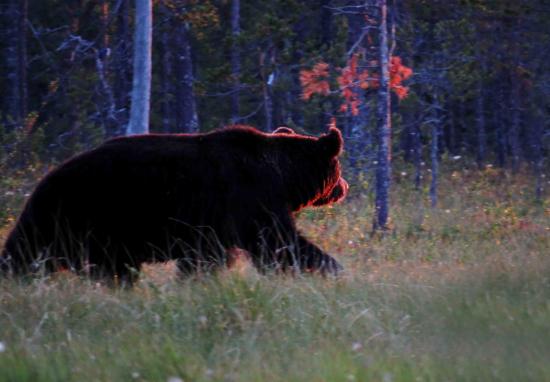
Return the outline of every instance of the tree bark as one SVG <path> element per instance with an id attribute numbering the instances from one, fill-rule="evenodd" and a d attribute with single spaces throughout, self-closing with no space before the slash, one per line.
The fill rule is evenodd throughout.
<path id="1" fill-rule="evenodd" d="M 378 4 L 380 12 L 379 39 L 379 49 L 380 81 L 378 93 L 378 147 L 376 177 L 375 218 L 373 230 L 386 230 L 388 227 L 390 178 L 391 174 L 391 156 L 390 152 L 391 138 L 391 106 L 389 74 L 389 57 L 388 44 L 387 21 L 387 4 L 386 0 L 378 0 Z"/>
<path id="2" fill-rule="evenodd" d="M 430 123 L 431 127 L 431 147 L 430 151 L 431 167 L 431 180 L 429 192 L 431 204 L 431 207 L 434 208 L 437 206 L 438 198 L 437 192 L 438 184 L 439 158 L 439 118 L 438 111 L 439 107 L 437 97 L 437 95 L 434 95 L 433 111 L 432 116 Z"/>
<path id="3" fill-rule="evenodd" d="M 497 86 L 496 96 L 494 104 L 494 108 L 493 121 L 495 127 L 497 138 L 496 153 L 498 166 L 502 168 L 506 167 L 506 161 L 507 147 L 506 143 L 508 134 L 507 121 L 504 120 L 504 115 L 506 115 L 506 110 L 502 104 L 504 101 L 504 92 L 500 83 Z"/>
<path id="4" fill-rule="evenodd" d="M 161 103 L 162 125 L 162 131 L 165 133 L 169 133 L 174 132 L 174 119 L 173 97 L 174 93 L 173 80 L 173 59 L 171 39 L 170 36 L 173 25 L 170 21 L 171 17 L 170 11 L 163 2 L 160 5 L 161 14 L 164 19 L 160 31 L 160 46 L 161 60 L 160 71 Z"/>
<path id="5" fill-rule="evenodd" d="M 234 124 L 239 121 L 240 111 L 239 97 L 240 95 L 240 76 L 241 68 L 240 45 L 239 41 L 240 31 L 240 0 L 232 0 L 231 7 L 231 32 L 232 36 L 231 59 L 231 70 L 233 86 L 231 97 L 231 122 Z"/>
<path id="6" fill-rule="evenodd" d="M 95 58 L 96 68 L 99 79 L 99 99 L 97 103 L 100 110 L 101 117 L 104 130 L 106 136 L 111 136 L 116 135 L 116 131 L 119 126 L 116 114 L 116 104 L 113 91 L 111 86 L 109 68 L 110 70 L 110 59 L 111 53 L 110 40 L 108 31 L 109 17 L 109 4 L 107 0 L 100 1 L 100 15 L 102 36 L 100 38 L 98 48 L 95 52 Z"/>
<path id="7" fill-rule="evenodd" d="M 519 167 L 520 157 L 519 130 L 520 132 L 521 116 L 520 103 L 519 96 L 520 98 L 519 80 L 515 74 L 511 74 L 511 84 L 512 90 L 510 94 L 511 118 L 511 122 L 508 136 L 512 159 L 511 163 L 513 172 L 517 172 Z"/>
<path id="8" fill-rule="evenodd" d="M 115 130 L 109 133 L 113 135 L 118 135 L 123 134 L 119 126 L 127 126 L 129 115 L 129 96 L 131 89 L 131 84 L 130 75 L 132 71 L 129 52 L 131 45 L 129 29 L 129 17 L 130 7 L 129 0 L 121 0 L 122 2 L 118 11 L 116 22 L 116 43 L 113 54 L 113 64 L 114 78 L 113 95 L 115 100 L 117 121 L 119 127 Z"/>
<path id="9" fill-rule="evenodd" d="M 345 136 L 347 139 L 346 145 L 353 178 L 358 178 L 361 173 L 367 174 L 371 168 L 369 168 L 374 161 L 376 153 L 369 150 L 373 139 L 371 131 L 368 128 L 370 112 L 370 105 L 367 101 L 366 91 L 357 87 L 356 90 L 362 101 L 358 116 L 354 116 L 348 113 L 348 121 Z M 365 55 L 360 53 L 365 52 L 367 38 L 365 38 L 366 29 L 366 24 L 364 16 L 359 13 L 350 13 L 346 15 L 348 24 L 348 31 L 346 44 L 346 48 L 348 55 L 348 59 L 354 54 L 359 53 L 361 58 L 359 65 L 366 66 L 366 59 Z M 375 155 L 369 154 L 374 153 Z"/>
<path id="10" fill-rule="evenodd" d="M 198 132 L 198 119 L 196 107 L 196 103 L 193 88 L 194 80 L 191 50 L 189 25 L 185 22 L 181 22 L 175 30 L 176 60 L 176 116 L 177 120 L 176 123 L 178 132 L 187 133 Z"/>
<path id="11" fill-rule="evenodd" d="M 273 131 L 273 111 L 272 88 L 272 84 L 274 80 L 274 73 L 270 71 L 270 64 L 273 58 L 272 55 L 272 50 L 273 48 L 270 43 L 265 52 L 260 52 L 260 69 L 262 76 L 262 91 L 263 97 L 264 119 L 264 130 L 268 132 Z"/>
<path id="12" fill-rule="evenodd" d="M 476 155 L 477 163 L 478 167 L 480 170 L 484 168 L 486 152 L 486 140 L 487 142 L 486 134 L 484 102 L 484 92 L 480 81 L 478 85 L 477 97 L 476 102 L 476 116 L 477 138 L 477 151 Z"/>
<path id="13" fill-rule="evenodd" d="M 4 101 L 5 115 L 3 116 L 8 126 L 21 126 L 27 113 L 27 87 L 26 70 L 27 64 L 26 41 L 27 0 L 9 0 L 4 6 L 4 10 L 3 15 L 4 19 L 6 44 L 4 54 L 7 85 L 4 92 L 5 96 Z"/>
<path id="14" fill-rule="evenodd" d="M 415 176 L 414 178 L 415 190 L 420 190 L 422 175 L 421 165 L 422 163 L 422 148 L 421 135 L 420 124 L 416 124 L 413 128 L 414 134 L 413 138 L 414 154 Z"/>
<path id="15" fill-rule="evenodd" d="M 127 135 L 140 134 L 145 134 L 149 132 L 150 91 L 151 87 L 152 25 L 152 0 L 136 0 L 136 19 L 134 45 L 132 99 L 130 115 L 130 119 L 127 130 Z"/>

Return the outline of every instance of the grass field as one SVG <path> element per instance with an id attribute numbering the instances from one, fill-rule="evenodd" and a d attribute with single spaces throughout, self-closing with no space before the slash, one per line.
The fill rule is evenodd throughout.
<path id="1" fill-rule="evenodd" d="M 410 180 L 396 178 L 394 185 L 391 234 L 371 236 L 372 213 L 370 196 L 356 188 L 344 205 L 301 213 L 298 224 L 310 239 L 334 255 L 347 267 L 347 273 L 338 280 L 313 277 L 259 276 L 244 262 L 218 276 L 176 280 L 170 264 L 148 267 L 138 285 L 132 290 L 107 288 L 65 273 L 24 283 L 0 279 L 0 381 L 372 381 L 550 381 L 550 200 L 534 201 L 529 177 L 513 177 L 490 169 L 483 173 L 450 172 L 442 178 L 439 208 L 431 210 L 423 195 L 409 188 Z M 4 218 L 8 222 L 19 207 L 24 186 L 13 182 L 2 184 Z"/>

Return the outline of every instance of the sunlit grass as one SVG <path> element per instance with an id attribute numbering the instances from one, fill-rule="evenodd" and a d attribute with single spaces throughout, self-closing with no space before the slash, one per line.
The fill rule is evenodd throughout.
<path id="1" fill-rule="evenodd" d="M 372 209 L 368 192 L 357 188 L 343 205 L 301 213 L 299 227 L 311 240 L 335 256 L 348 268 L 346 274 L 339 280 L 310 277 L 260 276 L 245 262 L 214 277 L 203 276 L 182 281 L 175 278 L 172 264 L 149 266 L 137 286 L 131 290 L 105 287 L 66 272 L 29 282 L 0 280 L 0 381 L 131 381 L 261 381 L 398 381 L 487 380 L 532 381 L 550 380 L 550 223 L 550 201 L 533 201 L 530 178 L 524 175 L 509 177 L 490 169 L 484 173 L 450 172 L 442 178 L 439 207 L 431 209 L 424 193 L 413 190 L 408 179 L 395 179 L 392 200 L 392 231 L 380 236 L 371 234 Z M 11 211 L 17 211 L 19 200 L 13 195 Z"/>

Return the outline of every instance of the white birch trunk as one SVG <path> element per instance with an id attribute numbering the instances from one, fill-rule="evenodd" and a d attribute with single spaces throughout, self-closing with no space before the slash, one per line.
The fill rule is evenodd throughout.
<path id="1" fill-rule="evenodd" d="M 152 0 L 136 0 L 136 16 L 134 46 L 132 97 L 131 101 L 130 120 L 127 129 L 127 135 L 142 134 L 147 134 L 149 130 L 150 95 L 151 81 L 151 61 L 152 39 Z"/>
<path id="2" fill-rule="evenodd" d="M 391 115 L 389 65 L 390 58 L 388 48 L 387 17 L 387 7 L 386 0 L 379 0 L 378 3 L 380 11 L 379 40 L 380 82 L 378 93 L 378 149 L 376 175 L 375 217 L 373 227 L 374 230 L 380 229 L 383 230 L 387 229 L 387 225 L 389 214 L 389 197 L 391 166 Z"/>

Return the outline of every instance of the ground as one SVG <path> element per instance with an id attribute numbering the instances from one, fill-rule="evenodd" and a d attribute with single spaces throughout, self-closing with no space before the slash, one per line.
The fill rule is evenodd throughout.
<path id="1" fill-rule="evenodd" d="M 350 272 L 342 278 L 260 276 L 243 261 L 232 270 L 214 277 L 192 278 L 182 282 L 172 278 L 172 264 L 150 267 L 134 290 L 107 288 L 65 273 L 24 283 L 0 280 L 0 381 L 116 380 L 167 381 L 174 377 L 186 381 L 397 381 L 486 380 L 533 381 L 550 380 L 550 251 L 550 200 L 534 201 L 531 178 L 526 175 L 512 176 L 490 169 L 481 173 L 447 170 L 442 177 L 441 193 L 439 207 L 432 211 L 427 200 L 411 188 L 407 175 L 396 175 L 392 200 L 393 232 L 383 236 L 370 236 L 372 213 L 370 197 L 356 182 L 350 198 L 342 206 L 304 211 L 298 219 L 303 233 L 339 258 Z M 17 211 L 17 192 L 10 197 Z"/>

